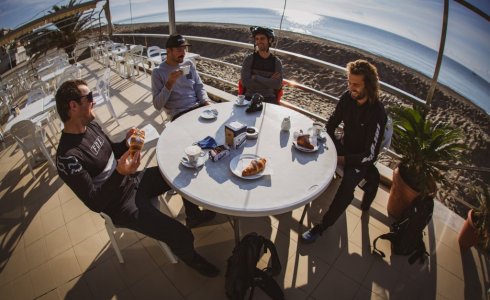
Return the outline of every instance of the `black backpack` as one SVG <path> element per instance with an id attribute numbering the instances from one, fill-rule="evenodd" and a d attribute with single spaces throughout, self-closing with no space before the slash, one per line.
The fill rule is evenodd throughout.
<path id="1" fill-rule="evenodd" d="M 423 239 L 423 231 L 432 218 L 434 204 L 433 202 L 433 198 L 429 196 L 423 197 L 419 196 L 414 201 L 411 206 L 404 211 L 401 218 L 393 223 L 391 226 L 391 231 L 376 238 L 373 243 L 373 252 L 385 257 L 384 253 L 376 248 L 376 243 L 378 239 L 390 240 L 392 247 L 392 253 L 399 255 L 408 255 L 409 257 L 408 261 L 411 264 L 418 260 L 422 263 L 429 254 L 427 253 Z"/>
<path id="2" fill-rule="evenodd" d="M 267 295 L 273 299 L 284 299 L 283 292 L 272 276 L 277 276 L 281 271 L 281 266 L 275 246 L 270 240 L 253 232 L 246 235 L 233 250 L 233 254 L 227 259 L 227 268 L 225 276 L 225 289 L 227 297 L 233 300 L 243 300 L 249 288 L 251 288 L 249 299 L 252 299 L 253 293 L 256 286 L 260 287 Z M 261 270 L 256 267 L 258 261 L 268 249 L 271 254 L 272 266 Z"/>

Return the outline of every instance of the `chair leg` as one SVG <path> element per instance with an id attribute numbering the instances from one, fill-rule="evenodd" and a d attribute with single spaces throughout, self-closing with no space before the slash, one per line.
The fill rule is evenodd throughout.
<path id="1" fill-rule="evenodd" d="M 170 196 L 169 191 L 166 194 L 162 195 L 159 196 L 158 199 L 160 203 L 160 210 L 167 214 L 171 217 L 174 218 L 176 217 L 173 213 L 169 206 L 167 201 L 164 197 Z"/>
<path id="2" fill-rule="evenodd" d="M 107 107 L 108 107 L 108 109 L 112 116 L 115 120 L 118 125 L 120 125 L 118 121 L 118 119 L 114 109 L 111 103 L 110 104 L 110 100 L 106 100 L 105 102 Z"/>
<path id="3" fill-rule="evenodd" d="M 119 261 L 121 264 L 124 263 L 124 259 L 123 258 L 120 250 L 114 235 L 114 233 L 106 224 L 106 229 L 108 234 L 113 248 L 116 253 L 117 256 Z"/>
<path id="4" fill-rule="evenodd" d="M 159 241 L 158 243 L 160 246 L 162 250 L 165 254 L 172 264 L 174 264 L 178 263 L 178 259 L 177 258 L 173 253 L 166 243 Z"/>
<path id="5" fill-rule="evenodd" d="M 25 158 L 27 164 L 32 175 L 34 179 L 38 179 L 37 178 L 34 173 L 29 159 L 26 153 L 23 150 L 23 154 Z M 32 156 L 32 153 L 31 154 Z"/>
<path id="6" fill-rule="evenodd" d="M 299 224 L 302 225 L 308 209 L 309 209 L 310 205 L 308 202 L 304 207 L 301 217 L 299 221 Z"/>

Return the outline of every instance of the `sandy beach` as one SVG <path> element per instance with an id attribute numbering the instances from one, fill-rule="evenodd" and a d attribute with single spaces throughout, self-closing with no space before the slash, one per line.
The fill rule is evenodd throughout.
<path id="1" fill-rule="evenodd" d="M 275 32 L 278 37 L 278 49 L 298 53 L 341 66 L 345 66 L 350 61 L 361 58 L 367 59 L 377 66 L 381 80 L 425 100 L 431 79 L 398 63 L 371 54 L 361 50 L 322 39 L 290 32 Z M 429 116 L 430 120 L 459 128 L 465 132 L 464 142 L 469 146 L 464 161 L 457 164 L 466 167 L 481 167 L 490 168 L 490 116 L 473 104 L 447 87 L 437 86 Z M 340 96 L 347 88 L 345 75 L 302 61 L 279 56 L 283 63 L 285 79 L 291 80 L 335 96 Z M 466 209 L 454 200 L 461 199 L 470 203 L 476 203 L 471 191 L 471 186 L 480 186 L 488 189 L 490 181 L 490 173 L 457 169 L 446 172 L 451 186 L 440 186 L 437 198 L 463 216 Z M 251 43 L 251 37 L 248 27 L 239 25 L 198 23 L 177 23 L 178 33 L 188 36 L 202 36 Z M 328 119 L 335 106 L 333 102 L 321 97 L 287 86 L 282 99 Z M 217 59 L 240 65 L 250 50 L 229 46 L 194 41 L 190 39 L 192 46 L 191 51 L 205 57 Z M 236 83 L 240 77 L 238 69 L 200 60 L 198 64 L 198 71 L 226 79 Z M 162 23 L 150 23 L 121 26 L 116 26 L 116 32 L 125 33 L 168 33 L 168 26 Z M 393 106 L 410 105 L 408 101 L 383 92 L 381 96 L 382 101 L 387 109 Z M 137 38 L 135 42 L 145 45 L 157 45 L 163 48 L 166 39 L 154 38 Z M 237 89 L 203 77 L 204 81 L 208 84 L 235 94 Z"/>

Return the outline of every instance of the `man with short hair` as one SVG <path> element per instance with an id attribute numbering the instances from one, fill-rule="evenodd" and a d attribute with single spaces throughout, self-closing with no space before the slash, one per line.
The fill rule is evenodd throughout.
<path id="1" fill-rule="evenodd" d="M 187 49 L 190 45 L 181 34 L 172 34 L 166 42 L 166 60 L 157 68 L 152 71 L 152 82 L 153 105 L 159 112 L 163 108 L 172 121 L 181 115 L 189 111 L 205 105 L 209 104 L 208 97 L 194 64 L 191 60 L 184 60 Z M 184 75 L 184 68 L 190 68 L 189 73 Z"/>
<path id="2" fill-rule="evenodd" d="M 276 93 L 282 88 L 283 75 L 282 64 L 279 58 L 272 54 L 269 50 L 275 38 L 273 30 L 268 28 L 254 26 L 250 28 L 254 42 L 254 52 L 246 57 L 242 65 L 241 76 L 242 85 L 245 90 L 246 99 L 250 99 L 255 93 L 259 93 L 264 97 L 264 101 L 270 103 L 279 104 Z"/>
<path id="3" fill-rule="evenodd" d="M 365 178 L 366 182 L 363 187 L 364 193 L 361 206 L 362 211 L 368 211 L 376 195 L 380 179 L 379 172 L 374 164 L 378 156 L 386 125 L 387 117 L 383 104 L 379 101 L 379 81 L 376 67 L 365 60 L 356 60 L 347 64 L 348 80 L 348 90 L 341 96 L 333 114 L 329 119 L 326 125 L 327 132 L 334 141 L 338 157 L 337 164 L 343 167 L 343 177 L 336 194 L 328 210 L 323 217 L 322 223 L 316 225 L 302 235 L 302 243 L 313 243 L 329 226 L 333 225 L 340 216 L 346 209 L 353 199 L 355 187 Z M 343 135 L 339 140 L 335 136 L 335 130 L 343 122 Z"/>
<path id="4" fill-rule="evenodd" d="M 128 131 L 124 140 L 118 143 L 113 143 L 95 121 L 93 96 L 85 81 L 81 80 L 75 80 L 63 83 L 56 93 L 56 107 L 64 126 L 57 151 L 56 158 L 57 169 L 60 177 L 89 209 L 96 212 L 103 212 L 111 217 L 114 224 L 121 227 L 129 228 L 166 243 L 182 261 L 205 276 L 214 277 L 218 275 L 219 271 L 216 267 L 208 262 L 195 251 L 193 243 L 194 239 L 192 232 L 178 221 L 165 215 L 152 205 L 152 201 L 170 189 L 157 167 L 148 168 L 138 172 L 141 156 L 140 151 L 136 151 L 131 159 L 128 149 L 127 141 L 136 129 L 132 128 Z M 200 221 L 208 221 L 200 217 L 204 213 L 194 204 L 184 201 L 187 215 L 192 211 Z"/>

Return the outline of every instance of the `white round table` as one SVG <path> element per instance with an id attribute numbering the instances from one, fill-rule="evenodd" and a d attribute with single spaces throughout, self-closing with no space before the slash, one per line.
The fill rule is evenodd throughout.
<path id="1" fill-rule="evenodd" d="M 336 168 L 337 156 L 334 144 L 328 135 L 324 142 L 320 142 L 317 152 L 308 153 L 300 151 L 293 146 L 293 133 L 301 129 L 305 131 L 312 126 L 313 120 L 295 111 L 278 105 L 266 104 L 261 112 L 245 113 L 246 106 L 238 106 L 228 102 L 198 108 L 183 115 L 176 120 L 167 124 L 160 137 L 156 148 L 157 162 L 164 177 L 173 189 L 190 201 L 205 208 L 224 214 L 237 217 L 257 217 L 280 214 L 308 204 L 322 193 L 327 188 L 333 177 Z M 213 137 L 220 146 L 225 142 L 225 125 L 234 121 L 238 121 L 248 126 L 255 126 L 259 132 L 257 140 L 248 140 L 237 150 L 232 149 L 230 155 L 216 162 L 208 159 L 202 167 L 195 169 L 186 167 L 180 163 L 186 147 L 209 136 Z M 230 161 L 236 156 L 243 154 L 254 154 L 267 158 L 267 162 L 274 173 L 252 180 L 239 178 L 230 171 Z M 219 117 L 211 120 L 200 118 L 201 112 L 207 109 L 217 109 Z M 291 130 L 281 131 L 282 118 L 291 117 Z"/>

